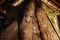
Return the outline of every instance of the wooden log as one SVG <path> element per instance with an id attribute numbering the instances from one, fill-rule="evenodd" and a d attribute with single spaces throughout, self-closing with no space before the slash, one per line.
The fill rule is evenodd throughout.
<path id="1" fill-rule="evenodd" d="M 4 15 L 7 16 L 8 19 L 13 18 L 14 18 L 14 21 L 0 34 L 0 40 L 18 40 L 18 25 L 16 17 L 17 16 L 15 10 L 11 10 L 8 14 Z M 4 23 L 6 25 L 10 24 L 8 23 L 10 22 L 6 20 Z"/>
<path id="2" fill-rule="evenodd" d="M 25 12 L 24 16 L 21 26 L 22 33 L 23 39 L 24 40 L 41 40 L 39 34 L 40 34 L 40 30 L 39 32 L 37 24 L 34 13 L 35 11 L 34 12 L 35 8 L 35 5 L 33 1 L 32 1 L 26 6 L 25 10 L 24 14 Z"/>
<path id="3" fill-rule="evenodd" d="M 48 14 L 50 21 L 51 19 L 51 23 L 52 23 L 55 30 L 59 37 L 60 39 L 60 32 L 59 27 L 58 23 L 59 25 L 58 17 L 56 16 L 49 16 Z"/>
<path id="4" fill-rule="evenodd" d="M 18 32 L 18 25 L 16 19 L 12 24 L 5 29 L 4 32 L 2 32 L 0 36 L 0 40 L 18 40 L 18 34 L 17 36 Z"/>
<path id="5" fill-rule="evenodd" d="M 53 9 L 50 8 L 44 4 L 42 6 L 46 12 L 48 17 L 52 24 L 54 29 L 55 29 L 56 32 L 59 37 L 60 37 L 60 32 L 58 24 L 59 24 L 58 19 L 58 15 L 60 15 L 60 12 L 56 11 L 54 13 Z"/>
<path id="6" fill-rule="evenodd" d="M 37 20 L 36 15 L 33 15 L 33 20 L 32 18 L 33 22 L 32 20 L 33 24 L 32 22 L 33 26 L 33 40 L 43 40 L 41 39 L 40 30 L 39 29 Z"/>
<path id="7" fill-rule="evenodd" d="M 42 34 L 43 40 L 60 40 L 58 37 L 51 24 L 50 21 L 49 21 L 45 11 L 43 8 L 39 8 L 36 13 L 37 14 L 38 22 L 39 20 L 40 29 Z"/>
<path id="8" fill-rule="evenodd" d="M 25 13 L 22 24 L 21 23 L 22 31 L 23 40 L 32 40 L 32 17 L 30 16 L 33 16 L 34 12 L 34 6 L 33 2 L 30 2 L 25 9 L 25 12 L 23 13 Z"/>

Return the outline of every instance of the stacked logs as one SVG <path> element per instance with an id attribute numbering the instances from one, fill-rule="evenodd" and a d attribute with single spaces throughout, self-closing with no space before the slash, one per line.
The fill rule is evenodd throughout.
<path id="1" fill-rule="evenodd" d="M 31 0 L 29 2 L 27 2 L 27 4 L 24 3 L 23 2 L 26 2 L 27 0 L 25 1 L 24 0 L 22 1 L 22 0 L 15 1 L 15 3 L 12 4 L 12 6 L 13 8 L 9 10 L 9 12 L 6 15 L 9 18 L 13 16 L 14 17 L 14 21 L 4 31 L 0 33 L 0 40 L 60 40 L 60 37 L 59 36 L 60 34 L 57 34 L 58 32 L 55 31 L 57 29 L 57 27 L 54 28 L 53 23 L 52 24 L 50 18 L 48 16 L 45 9 L 41 5 L 43 4 L 40 4 L 40 5 L 38 4 L 39 6 L 36 5 L 38 3 L 38 0 L 36 4 L 35 0 Z M 16 14 L 19 13 L 18 15 L 20 14 L 22 14 L 22 17 L 21 16 L 18 16 L 18 19 Z M 2 8 L 3 11 L 0 10 L 0 12 L 3 12 L 5 14 L 5 11 L 7 12 L 6 10 L 4 11 Z M 20 10 L 20 12 L 15 13 L 15 11 Z M 9 6 L 11 6 L 10 4 Z M 21 21 L 21 23 L 19 23 Z M 14 9 L 14 10 L 11 10 Z M 59 32 L 60 32 L 60 29 Z M 20 5 L 18 6 L 18 5 Z M 21 10 L 23 10 L 21 11 Z M 12 15 L 12 14 L 14 14 Z M 16 15 L 14 16 L 14 15 Z M 22 21 L 21 20 L 22 20 Z"/>

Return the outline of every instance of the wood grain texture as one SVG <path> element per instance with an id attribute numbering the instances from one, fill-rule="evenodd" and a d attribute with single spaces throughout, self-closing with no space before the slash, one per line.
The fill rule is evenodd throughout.
<path id="1" fill-rule="evenodd" d="M 33 20 L 32 18 L 33 22 L 32 20 L 33 24 L 32 22 L 33 26 L 33 40 L 43 40 L 41 38 L 40 31 L 38 25 L 37 18 L 36 20 L 36 15 L 33 15 Z"/>
<path id="2" fill-rule="evenodd" d="M 37 11 L 37 17 L 39 22 L 40 28 L 42 34 L 43 40 L 59 40 L 59 39 L 57 35 L 52 26 L 48 19 L 46 14 L 43 8 L 39 8 Z"/>
<path id="3" fill-rule="evenodd" d="M 34 6 L 33 2 L 31 2 L 26 6 L 25 10 L 24 14 L 25 12 L 24 17 L 21 25 L 22 29 L 22 32 L 23 40 L 32 40 L 32 31 L 33 33 L 32 26 L 33 26 L 32 23 L 32 17 L 34 13 Z"/>
<path id="4" fill-rule="evenodd" d="M 37 25 L 36 19 L 34 14 L 35 12 L 35 6 L 33 1 L 31 2 L 26 6 L 25 10 L 24 14 L 25 12 L 24 16 L 23 21 L 21 25 L 22 29 L 23 40 L 42 40 L 40 38 L 40 34 L 39 36 L 40 32 Z"/>

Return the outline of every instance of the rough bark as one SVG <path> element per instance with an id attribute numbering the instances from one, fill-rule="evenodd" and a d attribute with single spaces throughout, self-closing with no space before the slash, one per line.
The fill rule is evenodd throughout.
<path id="1" fill-rule="evenodd" d="M 22 32 L 23 40 L 32 40 L 32 17 L 34 13 L 34 6 L 33 2 L 31 2 L 26 6 L 25 10 L 24 14 L 25 12 L 24 17 L 21 25 L 22 29 Z"/>
<path id="2" fill-rule="evenodd" d="M 40 30 L 39 32 L 37 24 L 34 13 L 35 7 L 35 5 L 33 1 L 31 2 L 26 6 L 25 10 L 24 14 L 25 12 L 24 16 L 23 21 L 21 25 L 22 29 L 22 32 L 23 40 L 41 40 L 39 34 L 40 34 Z"/>
<path id="3" fill-rule="evenodd" d="M 60 37 L 60 32 L 59 27 L 58 24 L 59 26 L 58 15 L 60 15 L 60 12 L 55 11 L 55 12 L 50 8 L 44 4 L 42 5 L 44 9 L 47 14 L 48 17 L 52 24 L 54 29 L 59 37 Z"/>
<path id="4" fill-rule="evenodd" d="M 51 24 L 43 8 L 39 8 L 37 11 L 37 17 L 39 22 L 40 28 L 42 34 L 43 40 L 59 40 L 59 38 L 58 37 Z"/>
<path id="5" fill-rule="evenodd" d="M 35 4 L 34 1 L 29 2 L 28 5 L 26 7 L 24 7 L 25 9 L 23 9 L 24 10 L 24 15 L 23 15 L 24 16 L 21 24 L 20 24 L 20 30 L 21 32 L 20 33 L 23 33 L 21 34 L 23 36 L 21 37 L 23 40 L 60 40 L 55 30 L 54 29 L 51 23 L 50 23 L 50 21 L 47 15 L 46 14 L 45 10 L 41 7 L 36 10 L 36 14 L 35 14 Z M 18 23 L 17 23 L 17 20 L 14 20 L 14 22 L 4 30 L 4 32 L 1 33 L 1 35 L 0 35 L 0 40 L 18 40 L 18 31 L 20 31 L 18 30 Z M 10 11 L 10 14 L 7 14 L 8 17 L 9 19 L 10 17 L 15 17 L 16 15 L 12 14 L 13 13 L 13 10 Z M 57 29 L 57 32 L 59 32 L 59 30 Z M 15 4 L 12 4 L 16 6 Z M 12 14 L 11 16 L 10 14 Z M 57 28 L 57 27 L 54 27 Z M 54 24 L 54 25 L 56 25 Z M 22 0 L 21 0 L 22 1 Z M 55 10 L 55 9 L 54 9 Z M 3 11 L 2 11 L 3 12 Z M 12 13 L 11 13 L 12 12 Z M 15 13 L 15 12 L 14 12 Z M 10 16 L 9 15 L 10 15 Z M 55 19 L 54 20 L 55 20 Z M 20 36 L 20 35 L 19 35 Z"/>
<path id="6" fill-rule="evenodd" d="M 37 20 L 36 15 L 33 15 L 33 20 L 32 18 L 33 22 L 32 20 L 33 24 L 32 22 L 33 26 L 33 40 L 43 40 L 41 39 L 40 30 L 39 29 Z"/>

